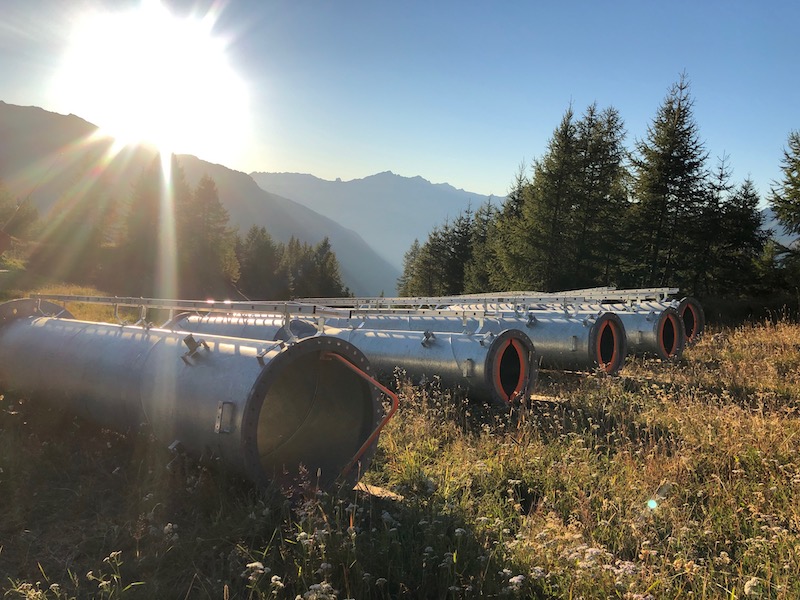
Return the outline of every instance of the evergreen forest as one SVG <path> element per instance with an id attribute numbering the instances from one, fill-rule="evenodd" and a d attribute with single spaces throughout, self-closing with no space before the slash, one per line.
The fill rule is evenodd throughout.
<path id="1" fill-rule="evenodd" d="M 528 168 L 520 166 L 505 202 L 466 209 L 453 220 L 434 226 L 423 243 L 416 241 L 405 254 L 398 290 L 401 296 L 433 296 L 494 291 L 531 290 L 547 292 L 600 286 L 635 287 L 673 287 L 702 298 L 793 298 L 800 278 L 800 250 L 779 245 L 762 226 L 761 200 L 769 203 L 787 233 L 800 234 L 800 131 L 791 131 L 781 166 L 782 180 L 773 183 L 768 198 L 761 198 L 752 180 L 733 181 L 728 155 L 711 160 L 694 117 L 690 83 L 684 74 L 672 85 L 647 130 L 646 137 L 627 147 L 624 122 L 617 109 L 590 104 L 580 116 L 570 106 L 553 132 L 544 154 Z"/>
<path id="2" fill-rule="evenodd" d="M 242 236 L 229 225 L 229 217 L 214 180 L 205 175 L 194 189 L 189 185 L 175 155 L 166 169 L 158 157 L 141 173 L 131 193 L 116 198 L 109 195 L 114 190 L 104 185 L 66 195 L 42 218 L 28 200 L 17 201 L 0 185 L 0 222 L 3 226 L 0 259 L 16 278 L 11 284 L 21 288 L 33 287 L 49 280 L 91 286 L 114 295 L 196 299 L 217 298 L 286 300 L 298 296 L 337 296 L 350 295 L 341 278 L 339 263 L 327 237 L 314 246 L 293 237 L 285 244 L 273 239 L 264 227 L 254 226 Z"/>

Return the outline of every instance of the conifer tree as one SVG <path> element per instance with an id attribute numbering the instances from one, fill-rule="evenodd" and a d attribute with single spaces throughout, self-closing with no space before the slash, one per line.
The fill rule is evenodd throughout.
<path id="1" fill-rule="evenodd" d="M 764 250 L 769 234 L 762 229 L 763 216 L 759 209 L 760 198 L 752 181 L 748 178 L 734 190 L 722 207 L 720 231 L 721 235 L 715 239 L 715 246 L 714 250 L 716 278 L 716 293 L 720 295 L 732 295 L 739 296 L 745 293 L 752 293 L 758 285 L 758 261 Z"/>
<path id="2" fill-rule="evenodd" d="M 239 264 L 235 252 L 235 235 L 229 226 L 229 214 L 220 201 L 216 184 L 212 178 L 206 175 L 199 182 L 185 206 L 176 206 L 179 216 L 178 240 L 180 249 L 182 290 L 187 297 L 212 297 L 227 294 L 230 285 L 239 279 Z"/>
<path id="3" fill-rule="evenodd" d="M 770 203 L 779 221 L 784 228 L 786 233 L 800 234 L 800 130 L 790 132 L 787 143 L 788 147 L 784 149 L 781 167 L 783 174 L 783 179 L 773 185 L 771 192 Z"/>
<path id="4" fill-rule="evenodd" d="M 421 247 L 418 239 L 415 239 L 408 251 L 404 254 L 403 261 L 403 269 L 401 275 L 397 281 L 397 292 L 399 296 L 407 297 L 413 295 L 412 292 L 416 275 L 417 262 L 421 251 Z"/>
<path id="5" fill-rule="evenodd" d="M 343 284 L 338 260 L 332 248 L 329 238 L 326 237 L 316 245 L 313 251 L 313 261 L 316 269 L 315 286 L 312 296 L 319 297 L 346 297 L 350 295 L 349 289 Z"/>
<path id="6" fill-rule="evenodd" d="M 156 157 L 136 182 L 126 215 L 124 239 L 119 256 L 120 262 L 116 270 L 122 278 L 118 285 L 126 293 L 145 296 L 172 297 L 178 294 L 178 245 L 177 232 L 184 208 L 190 205 L 192 192 L 187 183 L 182 169 L 173 154 L 168 174 L 163 172 L 160 158 Z"/>
<path id="7" fill-rule="evenodd" d="M 464 269 L 464 278 L 463 293 L 477 293 L 488 292 L 495 289 L 492 284 L 494 275 L 500 268 L 490 239 L 494 234 L 497 210 L 492 206 L 491 199 L 479 207 L 473 218 L 470 236 L 470 254 Z"/>
<path id="8" fill-rule="evenodd" d="M 628 207 L 627 181 L 629 176 L 625 164 L 626 151 L 623 144 L 625 135 L 624 125 L 618 111 L 612 107 L 600 111 L 595 104 L 591 104 L 577 123 L 577 147 L 578 151 L 575 186 L 571 192 L 572 230 L 563 233 L 574 248 L 573 263 L 568 265 L 564 283 L 565 287 L 576 288 L 612 284 L 618 277 L 623 247 L 622 223 Z"/>
<path id="9" fill-rule="evenodd" d="M 530 192 L 530 181 L 526 173 L 525 165 L 520 164 L 508 194 L 500 209 L 494 217 L 488 240 L 491 255 L 495 258 L 495 268 L 489 271 L 489 282 L 492 289 L 498 291 L 507 291 L 513 289 L 523 289 L 524 285 L 521 278 L 527 273 L 523 216 L 523 207 Z"/>
<path id="10" fill-rule="evenodd" d="M 238 289 L 250 300 L 275 300 L 288 298 L 288 290 L 286 285 L 279 281 L 278 268 L 281 261 L 281 254 L 280 245 L 275 242 L 264 227 L 253 225 L 248 231 L 244 239 L 237 244 L 237 256 L 240 266 L 240 277 L 238 283 Z"/>
<path id="11" fill-rule="evenodd" d="M 631 232 L 635 246 L 639 248 L 641 259 L 632 269 L 631 278 L 634 285 L 687 285 L 686 266 L 701 251 L 703 238 L 702 221 L 698 218 L 708 197 L 705 191 L 705 164 L 707 156 L 693 116 L 693 100 L 690 94 L 688 78 L 683 73 L 677 83 L 673 84 L 647 131 L 646 139 L 636 142 L 635 175 L 635 204 L 633 208 Z"/>

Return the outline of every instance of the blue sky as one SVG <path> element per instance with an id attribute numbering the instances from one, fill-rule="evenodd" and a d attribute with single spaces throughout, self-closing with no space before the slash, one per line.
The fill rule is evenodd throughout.
<path id="1" fill-rule="evenodd" d="M 545 153 L 547 142 L 570 102 L 579 115 L 592 102 L 617 108 L 625 121 L 629 146 L 642 137 L 671 85 L 684 71 L 690 80 L 696 120 L 713 166 L 717 157 L 728 153 L 736 182 L 750 176 L 763 194 L 780 174 L 780 161 L 789 131 L 800 129 L 800 78 L 797 74 L 799 2 L 692 1 L 548 2 L 339 1 L 335 2 L 244 0 L 226 2 L 175 0 L 166 3 L 177 16 L 204 15 L 211 7 L 218 16 L 213 32 L 227 40 L 229 62 L 246 84 L 249 96 L 248 142 L 225 165 L 240 170 L 307 172 L 326 179 L 353 179 L 388 170 L 486 194 L 505 195 L 519 166 Z M 92 114 L 82 114 L 47 84 L 55 77 L 74 22 L 85 12 L 119 10 L 138 1 L 0 0 L 0 100 L 78 115 L 94 123 Z"/>

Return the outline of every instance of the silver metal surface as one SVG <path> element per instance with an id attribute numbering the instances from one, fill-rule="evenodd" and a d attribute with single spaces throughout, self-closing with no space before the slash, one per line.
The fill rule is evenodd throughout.
<path id="1" fill-rule="evenodd" d="M 686 343 L 686 336 L 683 321 L 675 308 L 656 302 L 652 307 L 646 308 L 638 306 L 602 304 L 598 310 L 613 312 L 624 324 L 629 354 L 633 355 L 648 356 L 666 360 L 673 360 L 681 357 Z M 576 310 L 576 315 L 584 315 L 591 314 L 592 308 L 584 305 Z"/>
<path id="2" fill-rule="evenodd" d="M 167 329 L 197 333 L 263 340 L 284 341 L 312 336 L 318 333 L 317 326 L 311 322 L 278 315 L 260 314 L 252 315 L 240 313 L 230 314 L 211 313 L 202 315 L 193 313 L 182 313 L 163 326 Z"/>
<path id="3" fill-rule="evenodd" d="M 445 387 L 457 387 L 466 390 L 471 398 L 486 400 L 504 404 L 526 399 L 537 376 L 534 348 L 528 335 L 518 330 L 487 332 L 476 335 L 435 330 L 397 330 L 353 329 L 348 318 L 338 324 L 346 327 L 324 326 L 324 335 L 344 340 L 356 347 L 365 354 L 376 373 L 391 376 L 398 367 L 415 382 L 432 379 L 437 375 Z M 256 339 L 274 339 L 278 336 L 285 336 L 288 330 L 299 336 L 316 334 L 317 330 L 311 323 L 295 320 L 285 323 L 280 318 L 215 315 L 202 316 L 184 314 L 169 325 L 173 328 L 205 335 L 207 331 Z"/>
<path id="4" fill-rule="evenodd" d="M 343 357 L 363 371 L 371 372 L 364 354 L 345 340 L 321 335 L 290 344 L 207 335 L 189 337 L 169 330 L 88 322 L 41 315 L 34 307 L 37 299 L 0 305 L 0 354 L 0 390 L 56 404 L 98 424 L 123 431 L 146 424 L 165 446 L 180 446 L 190 454 L 218 456 L 228 467 L 261 485 L 273 480 L 292 484 L 304 466 L 312 483 L 330 486 L 373 433 L 383 413 L 376 390 L 340 361 L 328 358 L 331 354 Z M 366 469 L 377 444 L 377 437 L 350 475 L 355 478 Z"/>
<path id="5" fill-rule="evenodd" d="M 534 345 L 536 356 L 542 368 L 587 371 L 601 370 L 611 374 L 617 373 L 623 365 L 627 354 L 624 327 L 619 318 L 610 313 L 594 316 L 577 317 L 562 311 L 535 311 L 516 313 L 510 311 L 486 318 L 413 315 L 356 315 L 351 319 L 326 318 L 325 325 L 370 330 L 396 330 L 462 333 L 469 335 L 497 334 L 507 330 L 519 330 L 529 336 Z"/>
<path id="6" fill-rule="evenodd" d="M 419 307 L 434 307 L 457 304 L 470 304 L 474 306 L 484 306 L 503 303 L 519 305 L 530 304 L 572 304 L 605 301 L 641 302 L 647 300 L 661 301 L 678 292 L 678 288 L 643 288 L 618 290 L 612 286 L 591 288 L 558 292 L 514 291 L 432 297 L 368 297 L 346 298 L 306 298 L 298 300 L 301 302 L 330 307 L 374 308 Z"/>

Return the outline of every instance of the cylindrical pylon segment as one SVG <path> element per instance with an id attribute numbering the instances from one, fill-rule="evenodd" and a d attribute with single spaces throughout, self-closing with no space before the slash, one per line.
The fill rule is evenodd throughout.
<path id="1" fill-rule="evenodd" d="M 351 343 L 365 354 L 376 373 L 391 375 L 397 367 L 401 369 L 414 381 L 439 377 L 445 386 L 466 389 L 471 397 L 504 404 L 528 399 L 529 391 L 537 376 L 534 348 L 529 337 L 523 331 L 511 330 L 472 335 L 451 331 L 422 330 L 387 330 L 360 328 L 325 327 L 324 335 L 334 337 Z M 183 315 L 171 322 L 170 327 L 203 335 L 208 331 L 232 333 L 253 339 L 274 339 L 289 328 L 296 335 L 309 334 L 310 323 L 294 320 L 285 322 L 281 317 L 212 315 Z"/>
<path id="2" fill-rule="evenodd" d="M 678 303 L 676 309 L 683 321 L 686 335 L 686 345 L 694 345 L 699 339 L 704 331 L 706 322 L 703 308 L 699 301 L 692 297 L 684 297 Z"/>
<path id="3" fill-rule="evenodd" d="M 326 329 L 324 334 L 347 340 L 363 351 L 377 372 L 390 374 L 397 368 L 403 369 L 412 380 L 429 379 L 438 375 L 445 387 L 459 387 L 468 391 L 471 397 L 503 404 L 527 400 L 531 387 L 537 377 L 533 346 L 527 335 L 518 330 L 507 330 L 499 333 L 474 336 L 458 333 L 419 331 L 389 331 L 362 329 Z"/>
<path id="4" fill-rule="evenodd" d="M 627 353 L 624 326 L 618 317 L 611 313 L 578 317 L 554 310 L 550 311 L 531 311 L 516 315 L 512 312 L 502 316 L 481 318 L 467 317 L 405 315 L 371 315 L 348 319 L 329 319 L 325 322 L 340 327 L 354 327 L 359 329 L 458 332 L 474 335 L 489 333 L 496 334 L 506 330 L 518 330 L 528 335 L 533 343 L 540 366 L 546 369 L 561 369 L 581 371 L 593 371 L 598 369 L 611 374 L 617 373 L 624 363 Z"/>
<path id="5" fill-rule="evenodd" d="M 318 333 L 317 327 L 312 323 L 297 319 L 287 319 L 281 315 L 261 314 L 248 315 L 242 314 L 231 314 L 209 313 L 204 314 L 188 313 L 183 313 L 176 316 L 163 327 L 167 329 L 205 334 L 278 341 L 286 341 L 293 338 L 301 338 L 313 336 Z"/>
<path id="6" fill-rule="evenodd" d="M 673 360 L 681 357 L 686 343 L 686 337 L 683 321 L 675 308 L 661 306 L 659 310 L 637 310 L 633 312 L 620 311 L 615 313 L 624 324 L 629 352 L 635 355 L 651 356 L 665 360 Z"/>
<path id="7" fill-rule="evenodd" d="M 0 305 L 0 315 L 15 315 L 0 319 L 0 390 L 13 391 L 29 398 L 54 403 L 101 425 L 123 431 L 147 424 L 163 444 L 180 447 L 194 456 L 212 455 L 259 485 L 274 480 L 292 484 L 305 468 L 312 484 L 331 485 L 374 432 L 383 412 L 375 389 L 340 361 L 330 359 L 331 353 L 343 357 L 362 371 L 371 371 L 364 354 L 347 341 L 320 335 L 291 344 L 216 336 L 192 337 L 172 331 L 96 323 L 36 315 L 28 300 Z M 350 482 L 366 469 L 377 445 L 376 441 L 360 455 L 360 464 L 349 471 Z"/>
<path id="8" fill-rule="evenodd" d="M 600 370 L 609 374 L 616 374 L 623 366 L 628 353 L 624 326 L 618 316 L 612 313 L 603 313 L 596 315 L 583 315 L 579 317 L 555 311 L 528 311 L 527 316 L 528 330 L 541 357 L 541 366 L 547 368 L 586 371 Z"/>

